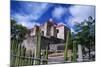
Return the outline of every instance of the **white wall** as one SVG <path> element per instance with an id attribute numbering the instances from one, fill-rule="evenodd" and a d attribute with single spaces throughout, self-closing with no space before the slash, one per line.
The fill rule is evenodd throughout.
<path id="1" fill-rule="evenodd" d="M 55 28 L 59 30 L 57 34 L 57 38 L 64 39 L 64 26 L 60 26 L 60 27 Z"/>

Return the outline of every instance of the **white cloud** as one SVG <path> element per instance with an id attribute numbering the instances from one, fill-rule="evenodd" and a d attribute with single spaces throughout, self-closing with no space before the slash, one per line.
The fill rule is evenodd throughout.
<path id="1" fill-rule="evenodd" d="M 73 30 L 73 26 L 77 23 L 80 23 L 84 21 L 85 19 L 86 21 L 88 17 L 91 16 L 94 18 L 95 18 L 95 7 L 93 6 L 89 6 L 79 5 L 76 5 L 69 7 L 69 12 L 70 12 L 72 16 L 70 17 L 68 17 L 70 18 L 64 21 L 68 24 L 66 25 L 69 25 L 71 29 L 71 31 L 75 33 L 74 28 Z"/>
<path id="2" fill-rule="evenodd" d="M 35 22 L 35 21 L 39 19 L 43 13 L 47 11 L 47 9 L 51 6 L 47 3 L 36 3 L 28 2 L 30 3 L 27 2 L 19 5 L 21 6 L 20 11 L 18 14 L 18 12 L 13 14 L 12 17 L 13 18 L 19 23 L 17 24 L 20 24 L 28 28 L 31 28 L 35 25 L 41 25 L 39 23 Z"/>
<path id="3" fill-rule="evenodd" d="M 95 7 L 93 6 L 89 6 L 77 5 L 79 6 L 74 5 L 76 6 L 71 6 L 69 9 L 70 12 L 73 17 L 72 16 L 69 20 L 70 24 L 71 22 L 74 26 L 75 22 L 81 23 L 79 22 L 81 22 L 88 18 L 89 16 L 93 16 L 91 17 L 95 18 Z"/>
<path id="4" fill-rule="evenodd" d="M 31 28 L 35 26 L 36 25 L 41 25 L 37 22 L 33 22 L 29 21 L 32 19 L 29 19 L 33 17 L 31 16 L 24 16 L 20 14 L 17 14 L 13 16 L 17 21 L 17 24 L 21 24 L 21 25 L 26 27 L 30 29 Z"/>
<path id="5" fill-rule="evenodd" d="M 27 27 L 29 29 L 33 28 L 35 25 L 41 26 L 40 25 L 40 24 L 36 22 L 18 22 L 18 24 L 22 24 L 20 25 Z"/>
<path id="6" fill-rule="evenodd" d="M 89 6 L 81 5 L 77 5 L 79 6 L 74 6 L 70 7 L 70 11 L 73 16 L 83 17 L 81 16 L 86 17 L 90 15 L 94 17 L 94 13 L 95 9 L 94 11 L 95 7 L 93 6 Z"/>
<path id="7" fill-rule="evenodd" d="M 66 12 L 67 14 L 67 9 L 64 7 L 58 6 L 60 7 L 55 7 L 54 11 L 52 12 L 52 16 L 55 18 L 60 19 Z"/>
<path id="8" fill-rule="evenodd" d="M 36 20 L 39 18 L 40 18 L 40 17 L 49 7 L 48 3 L 25 3 L 26 7 L 24 7 L 25 11 L 26 9 L 27 11 L 29 14 L 29 15 L 33 16 L 33 19 Z"/>
<path id="9" fill-rule="evenodd" d="M 17 20 L 18 21 L 26 21 L 27 20 L 28 22 L 29 16 L 24 16 L 20 14 L 17 13 L 13 15 L 13 18 Z"/>
<path id="10" fill-rule="evenodd" d="M 62 22 L 61 22 L 57 24 L 60 25 L 65 25 L 65 26 L 67 25 Z"/>

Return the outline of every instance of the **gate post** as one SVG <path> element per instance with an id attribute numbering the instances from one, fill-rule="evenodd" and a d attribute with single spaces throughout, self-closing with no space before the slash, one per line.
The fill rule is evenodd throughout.
<path id="1" fill-rule="evenodd" d="M 41 45 L 40 47 L 41 43 L 41 39 L 40 28 L 36 33 L 36 45 L 35 54 L 34 59 L 35 57 L 34 62 L 34 64 L 37 65 L 39 65 L 41 60 L 40 58 L 41 56 L 40 57 L 41 51 Z"/>
<path id="2" fill-rule="evenodd" d="M 47 59 L 46 64 L 48 63 L 48 47 L 47 45 L 46 52 L 45 58 Z"/>
<path id="3" fill-rule="evenodd" d="M 43 61 L 42 59 L 42 64 L 47 64 L 48 62 L 48 44 L 45 45 L 47 45 L 43 51 L 42 50 L 43 55 L 42 53 L 42 57 Z"/>
<path id="4" fill-rule="evenodd" d="M 69 38 L 69 29 L 67 33 L 68 33 L 66 36 L 65 44 L 64 55 L 64 60 L 67 61 L 67 49 Z"/>
<path id="5" fill-rule="evenodd" d="M 77 42 L 73 41 L 73 62 L 76 62 L 77 53 L 76 50 L 76 43 Z"/>

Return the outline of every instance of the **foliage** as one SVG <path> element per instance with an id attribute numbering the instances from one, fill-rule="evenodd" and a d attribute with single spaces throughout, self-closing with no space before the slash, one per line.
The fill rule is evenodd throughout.
<path id="1" fill-rule="evenodd" d="M 81 44 L 83 46 L 87 47 L 89 50 L 89 57 L 90 55 L 91 50 L 94 50 L 95 48 L 95 19 L 94 19 L 90 16 L 89 15 L 88 20 L 86 20 L 80 23 L 77 23 L 74 27 L 76 33 L 74 34 L 73 39 L 73 40 L 77 42 L 77 44 Z"/>
<path id="2" fill-rule="evenodd" d="M 29 30 L 25 27 L 21 25 L 17 24 L 18 23 L 14 20 L 11 20 L 11 39 L 16 39 L 20 42 L 21 41 L 25 38 L 25 35 L 28 31 Z"/>

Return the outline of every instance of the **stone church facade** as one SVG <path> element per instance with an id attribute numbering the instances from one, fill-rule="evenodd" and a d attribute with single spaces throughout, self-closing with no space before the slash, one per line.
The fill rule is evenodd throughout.
<path id="1" fill-rule="evenodd" d="M 24 45 L 26 49 L 32 49 L 33 50 L 34 49 L 35 50 L 36 43 L 35 39 L 36 41 L 35 37 L 37 33 L 37 32 L 40 28 L 41 38 L 41 50 L 45 50 L 48 46 L 49 51 L 52 52 L 56 52 L 60 50 L 61 51 L 65 50 L 64 49 L 64 44 L 66 39 L 67 33 L 67 31 L 71 30 L 70 29 L 64 25 L 63 24 L 57 25 L 59 24 L 54 23 L 52 19 L 49 20 L 42 25 L 38 26 L 34 26 L 34 28 L 30 29 L 30 33 L 28 33 L 29 36 L 25 38 L 27 39 L 23 41 L 23 47 Z M 27 41 L 31 39 L 35 41 L 31 41 L 31 43 L 25 41 Z M 29 47 L 29 46 L 33 46 L 34 47 Z"/>

